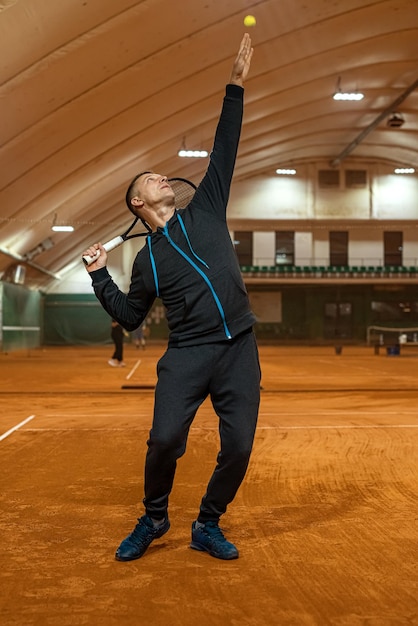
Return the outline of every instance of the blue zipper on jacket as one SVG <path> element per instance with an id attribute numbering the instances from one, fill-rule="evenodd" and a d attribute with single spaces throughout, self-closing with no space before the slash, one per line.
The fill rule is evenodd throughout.
<path id="1" fill-rule="evenodd" d="M 208 286 L 211 292 L 221 317 L 227 339 L 232 339 L 232 336 L 227 325 L 224 311 L 221 303 L 210 280 L 192 259 L 174 243 L 169 234 L 167 223 L 162 229 L 162 231 L 167 240 L 174 249 L 195 269 L 204 280 Z M 155 261 L 152 251 L 151 242 L 151 237 L 148 236 L 149 251 L 151 263 L 156 289 L 157 296 L 159 296 L 159 289 L 158 278 Z M 194 251 L 192 247 L 183 222 L 179 214 L 177 215 L 180 225 L 192 255 L 207 268 L 209 267 Z"/>
<path id="2" fill-rule="evenodd" d="M 156 268 L 156 265 L 153 253 L 152 252 L 152 242 L 151 235 L 148 235 L 146 239 L 147 239 L 149 250 L 149 254 L 153 273 L 154 281 L 156 289 L 156 294 L 158 298 L 159 296 L 159 287 L 158 276 Z"/>

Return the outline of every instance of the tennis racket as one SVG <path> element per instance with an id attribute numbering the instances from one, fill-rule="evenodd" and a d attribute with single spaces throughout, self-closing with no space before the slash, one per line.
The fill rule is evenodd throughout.
<path id="1" fill-rule="evenodd" d="M 195 184 L 189 180 L 184 178 L 170 178 L 168 181 L 174 192 L 175 196 L 175 205 L 176 209 L 181 209 L 186 208 L 191 201 L 197 188 Z M 133 238 L 147 236 L 151 231 L 142 232 L 131 234 L 131 233 L 140 219 L 137 216 L 126 231 L 103 244 L 104 249 L 109 252 L 128 240 Z M 100 250 L 94 257 L 87 255 L 82 256 L 83 263 L 87 266 L 96 261 L 100 254 Z"/>

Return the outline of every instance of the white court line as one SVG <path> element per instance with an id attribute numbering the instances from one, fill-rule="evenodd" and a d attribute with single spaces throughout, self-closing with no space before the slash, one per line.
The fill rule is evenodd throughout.
<path id="1" fill-rule="evenodd" d="M 132 369 L 126 377 L 127 380 L 129 380 L 141 362 L 141 359 L 138 359 L 138 360 Z"/>
<path id="2" fill-rule="evenodd" d="M 278 417 L 289 416 L 328 416 L 332 415 L 333 416 L 352 415 L 353 413 L 356 415 L 369 415 L 373 416 L 380 415 L 418 415 L 418 411 L 359 411 L 352 409 L 353 410 L 329 411 L 316 411 L 286 412 L 277 411 L 275 412 L 260 412 L 259 416 L 274 416 Z"/>
<path id="3" fill-rule="evenodd" d="M 379 429 L 418 429 L 418 424 L 383 424 L 379 425 L 320 425 L 306 426 L 302 425 L 276 426 L 258 426 L 256 430 L 334 430 L 345 429 L 349 430 L 360 429 L 370 429 L 374 430 Z M 133 430 L 149 432 L 149 427 L 123 427 L 101 428 L 73 428 L 29 428 L 24 432 L 65 432 L 69 431 L 98 432 L 125 432 Z M 217 431 L 217 424 L 212 427 L 194 426 L 191 432 L 200 430 L 205 431 Z"/>
<path id="4" fill-rule="evenodd" d="M 347 411 L 311 411 L 290 412 L 282 413 L 282 411 L 276 411 L 273 413 L 267 413 L 263 411 L 259 412 L 260 417 L 269 417 L 274 416 L 279 418 L 282 417 L 297 417 L 301 415 L 311 417 L 321 415 L 351 415 L 354 413 L 357 415 L 418 415 L 418 411 L 357 411 L 354 409 L 347 409 Z M 75 417 L 68 410 L 68 413 L 42 413 L 43 417 L 47 417 L 49 419 L 53 417 Z M 120 416 L 120 408 L 113 413 L 98 413 L 95 417 L 111 417 Z M 145 410 L 142 414 L 140 410 L 134 409 L 132 413 L 133 417 L 144 415 L 152 415 L 152 409 L 149 411 Z M 85 417 L 92 418 L 92 413 L 80 413 L 76 410 L 76 417 Z"/>
<path id="5" fill-rule="evenodd" d="M 403 415 L 414 416 L 418 416 L 418 410 L 414 411 L 358 411 L 354 409 L 350 410 L 324 411 L 315 411 L 283 412 L 279 410 L 274 412 L 269 412 L 259 411 L 259 418 L 275 416 L 279 419 L 283 417 L 305 417 L 328 416 L 347 416 L 351 415 L 360 416 L 398 416 Z M 120 408 L 113 411 L 110 410 L 105 413 L 95 413 L 92 417 L 91 413 L 83 414 L 77 411 L 75 412 L 76 418 L 107 418 L 116 416 L 120 416 Z M 74 413 L 69 412 L 62 413 L 49 413 L 45 412 L 43 415 L 46 419 L 74 417 Z M 152 415 L 152 410 L 143 410 L 139 409 L 135 411 L 135 417 L 144 417 Z"/>
<path id="6" fill-rule="evenodd" d="M 262 426 L 257 429 L 262 430 L 333 430 L 348 429 L 346 430 L 355 429 L 413 429 L 418 428 L 418 424 L 391 424 L 369 425 L 340 425 L 317 425 L 309 426 L 305 425 L 273 426 Z"/>
<path id="7" fill-rule="evenodd" d="M 7 432 L 0 436 L 0 441 L 1 441 L 10 435 L 24 425 L 30 421 L 36 416 L 32 415 L 27 418 L 9 430 Z"/>

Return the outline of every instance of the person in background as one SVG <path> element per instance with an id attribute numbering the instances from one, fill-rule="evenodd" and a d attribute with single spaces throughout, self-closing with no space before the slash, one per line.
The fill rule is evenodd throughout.
<path id="1" fill-rule="evenodd" d="M 123 362 L 124 334 L 124 330 L 122 326 L 114 319 L 112 319 L 111 326 L 111 337 L 114 343 L 114 351 L 112 357 L 107 363 L 113 367 L 124 367 L 125 363 Z"/>
<path id="2" fill-rule="evenodd" d="M 140 326 L 135 330 L 133 332 L 133 336 L 134 344 L 137 349 L 140 348 L 144 350 L 145 350 L 146 346 L 146 336 L 148 336 L 148 327 L 144 324 Z"/>

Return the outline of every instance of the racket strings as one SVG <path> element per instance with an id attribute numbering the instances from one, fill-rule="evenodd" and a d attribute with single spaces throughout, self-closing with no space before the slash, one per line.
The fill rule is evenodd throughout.
<path id="1" fill-rule="evenodd" d="M 194 196 L 196 190 L 196 186 L 190 181 L 186 179 L 178 178 L 167 179 L 174 192 L 175 196 L 175 205 L 177 209 L 182 209 L 186 207 L 190 203 Z"/>

